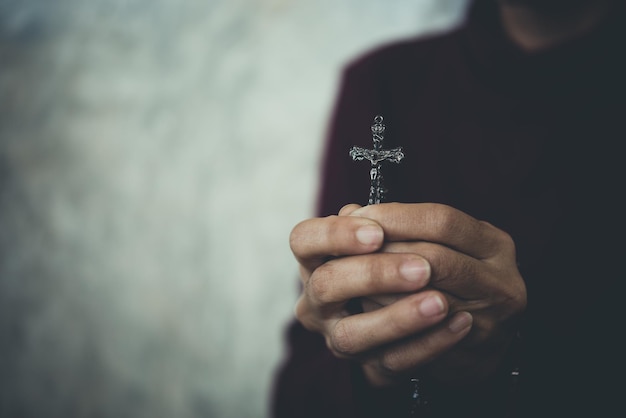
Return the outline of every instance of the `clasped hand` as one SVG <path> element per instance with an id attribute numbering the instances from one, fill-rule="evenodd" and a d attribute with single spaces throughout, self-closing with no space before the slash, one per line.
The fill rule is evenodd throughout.
<path id="1" fill-rule="evenodd" d="M 389 203 L 362 207 L 354 204 L 345 206 L 336 216 L 304 220 L 291 231 L 290 245 L 299 264 L 303 290 L 296 306 L 296 317 L 307 329 L 323 334 L 329 348 L 336 356 L 358 361 L 370 383 L 376 386 L 389 385 L 416 373 L 425 372 L 441 381 L 453 383 L 474 382 L 492 373 L 502 358 L 515 332 L 515 320 L 526 307 L 526 288 L 517 267 L 514 243 L 508 234 L 486 222 L 478 220 L 449 206 L 429 203 L 415 204 Z"/>

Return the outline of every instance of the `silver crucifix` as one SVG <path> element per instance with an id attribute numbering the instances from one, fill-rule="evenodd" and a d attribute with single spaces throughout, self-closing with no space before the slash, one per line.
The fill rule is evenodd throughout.
<path id="1" fill-rule="evenodd" d="M 370 161 L 371 165 L 370 176 L 371 182 L 369 200 L 368 204 L 378 204 L 383 200 L 385 191 L 382 180 L 383 180 L 381 170 L 382 163 L 386 161 L 396 163 L 398 163 L 405 157 L 401 147 L 388 150 L 381 149 L 384 138 L 385 125 L 383 123 L 383 116 L 377 115 L 374 119 L 374 123 L 371 127 L 373 137 L 374 149 L 366 149 L 355 146 L 351 148 L 349 153 L 353 160 L 357 161 L 366 160 Z"/>

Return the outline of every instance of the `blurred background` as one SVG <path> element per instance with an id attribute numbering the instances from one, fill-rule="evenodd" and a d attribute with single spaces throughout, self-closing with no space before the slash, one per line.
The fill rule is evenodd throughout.
<path id="1" fill-rule="evenodd" d="M 156 417 L 267 418 L 272 376 L 283 355 L 283 333 L 297 296 L 297 268 L 288 246 L 288 233 L 296 222 L 313 214 L 320 150 L 341 67 L 347 60 L 379 43 L 454 26 L 463 16 L 466 0 L 0 0 L 0 414 L 1 418 Z"/>

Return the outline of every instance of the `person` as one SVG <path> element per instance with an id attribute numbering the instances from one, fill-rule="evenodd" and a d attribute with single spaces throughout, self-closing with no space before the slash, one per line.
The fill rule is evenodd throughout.
<path id="1" fill-rule="evenodd" d="M 620 401 L 623 315 L 618 281 L 624 278 L 624 251 L 623 154 L 626 68 L 620 52 L 626 30 L 624 2 L 607 0 L 477 0 L 471 3 L 465 23 L 447 33 L 401 40 L 368 51 L 347 64 L 327 136 L 317 216 L 297 224 L 289 240 L 300 271 L 300 297 L 287 334 L 289 352 L 277 373 L 272 400 L 273 417 L 522 417 L 615 416 Z M 376 114 L 384 117 L 386 148 L 402 147 L 405 157 L 401 163 L 383 165 L 387 202 L 367 206 L 370 181 L 366 163 L 352 162 L 347 151 L 353 146 L 372 148 L 370 126 Z"/>

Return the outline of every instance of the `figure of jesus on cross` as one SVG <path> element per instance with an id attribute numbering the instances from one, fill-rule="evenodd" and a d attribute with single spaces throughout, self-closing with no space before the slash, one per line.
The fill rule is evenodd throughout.
<path id="1" fill-rule="evenodd" d="M 371 127 L 373 137 L 374 149 L 366 149 L 355 146 L 351 148 L 349 153 L 354 161 L 368 160 L 371 164 L 370 177 L 371 182 L 369 200 L 368 204 L 378 204 L 383 200 L 385 191 L 382 180 L 382 172 L 381 174 L 382 163 L 386 161 L 398 163 L 405 157 L 401 147 L 388 150 L 381 149 L 384 138 L 385 127 L 382 116 L 378 115 L 374 118 L 374 123 Z"/>

